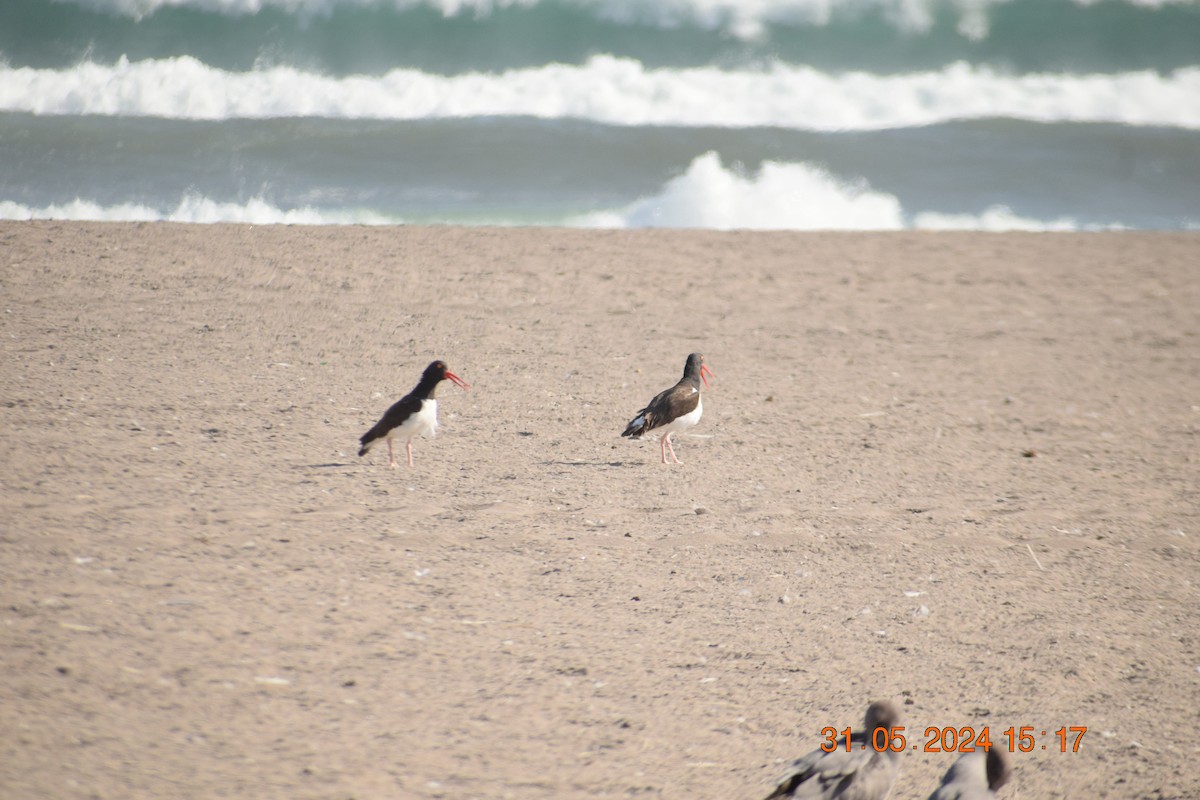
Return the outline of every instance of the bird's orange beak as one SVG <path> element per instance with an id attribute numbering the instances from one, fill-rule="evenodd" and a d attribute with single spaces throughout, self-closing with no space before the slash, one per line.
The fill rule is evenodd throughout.
<path id="1" fill-rule="evenodd" d="M 709 387 L 708 376 L 715 377 L 715 374 L 705 364 L 701 364 L 700 373 L 702 380 L 706 388 Z"/>
<path id="2" fill-rule="evenodd" d="M 460 377 L 448 370 L 445 370 L 445 377 L 463 389 L 468 390 L 470 389 L 470 385 L 460 378 Z"/>

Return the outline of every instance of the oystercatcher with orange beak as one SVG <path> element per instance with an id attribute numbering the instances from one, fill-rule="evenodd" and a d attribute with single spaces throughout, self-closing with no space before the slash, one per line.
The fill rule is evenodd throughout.
<path id="1" fill-rule="evenodd" d="M 702 416 L 701 385 L 708 386 L 708 376 L 715 376 L 705 363 L 704 356 L 698 352 L 688 355 L 682 379 L 677 384 L 654 397 L 628 424 L 621 436 L 641 438 L 651 433 L 659 436 L 663 464 L 668 464 L 667 455 L 668 450 L 676 464 L 682 464 L 675 454 L 671 441 L 671 435 L 692 428 Z"/>
<path id="2" fill-rule="evenodd" d="M 437 412 L 437 402 L 434 396 L 437 385 L 446 378 L 465 390 L 469 390 L 469 385 L 448 369 L 443 361 L 437 360 L 429 364 L 416 387 L 407 395 L 392 405 L 375 425 L 361 437 L 360 457 L 366 455 L 378 440 L 386 438 L 389 454 L 389 466 L 395 469 L 397 465 L 393 449 L 393 439 L 398 437 L 406 440 L 407 458 L 409 467 L 413 466 L 411 441 L 414 437 L 424 434 L 435 435 L 438 427 Z"/>

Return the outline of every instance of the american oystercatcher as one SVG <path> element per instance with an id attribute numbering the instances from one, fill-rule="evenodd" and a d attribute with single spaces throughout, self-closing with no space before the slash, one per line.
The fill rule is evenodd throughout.
<path id="1" fill-rule="evenodd" d="M 865 730 L 852 732 L 848 751 L 845 736 L 837 738 L 835 747 L 830 753 L 818 748 L 794 762 L 790 773 L 766 799 L 799 798 L 808 800 L 885 800 L 899 774 L 898 753 L 890 749 L 892 729 L 898 725 L 900 717 L 896 706 L 887 700 L 870 704 L 865 715 Z M 872 741 L 878 728 L 887 730 Z"/>
<path id="2" fill-rule="evenodd" d="M 386 439 L 389 453 L 389 466 L 393 469 L 397 466 L 393 450 L 393 437 L 406 438 L 408 466 L 413 467 L 411 440 L 416 436 L 427 433 L 434 436 L 438 427 L 437 412 L 437 402 L 434 396 L 437 385 L 444 379 L 448 379 L 465 390 L 470 388 L 468 384 L 449 370 L 443 361 L 435 360 L 426 367 L 418 384 L 410 393 L 392 405 L 375 425 L 361 437 L 360 457 L 366 455 L 380 438 Z"/>
<path id="3" fill-rule="evenodd" d="M 1008 782 L 1011 777 L 1011 766 L 1006 753 L 998 745 L 992 747 L 985 753 L 979 750 L 961 755 L 945 774 L 939 787 L 929 796 L 928 800 L 993 800 L 996 792 Z"/>
<path id="4" fill-rule="evenodd" d="M 700 353 L 693 353 L 688 356 L 682 378 L 675 386 L 658 394 L 629 423 L 621 436 L 641 438 L 652 432 L 661 437 L 662 464 L 668 464 L 667 455 L 668 449 L 675 463 L 682 464 L 675 454 L 670 439 L 673 434 L 687 429 L 697 424 L 702 415 L 701 382 L 708 386 L 707 376 L 713 376 Z"/>

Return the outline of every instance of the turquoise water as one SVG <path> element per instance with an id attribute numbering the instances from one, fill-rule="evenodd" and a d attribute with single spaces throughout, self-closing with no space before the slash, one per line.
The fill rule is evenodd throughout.
<path id="1" fill-rule="evenodd" d="M 710 0 L 474 0 L 76 0 L 26 0 L 0 6 L 0 217 L 335 223 L 421 222 L 741 228 L 1179 229 L 1200 227 L 1200 3 L 1048 0 L 941 2 L 783 0 L 753 4 Z"/>

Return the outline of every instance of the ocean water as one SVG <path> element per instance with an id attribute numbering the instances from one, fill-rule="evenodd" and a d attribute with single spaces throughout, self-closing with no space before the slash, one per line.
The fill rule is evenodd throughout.
<path id="1" fill-rule="evenodd" d="M 317 224 L 417 223 L 789 229 L 1200 229 L 1200 0 L 14 0 L 0 3 L 0 219 L 32 218 Z"/>

